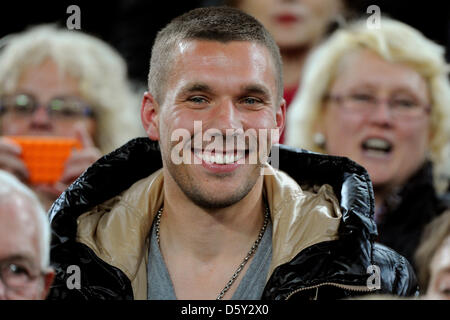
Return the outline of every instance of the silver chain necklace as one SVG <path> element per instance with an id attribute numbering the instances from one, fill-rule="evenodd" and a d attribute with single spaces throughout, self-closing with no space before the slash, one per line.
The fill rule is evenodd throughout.
<path id="1" fill-rule="evenodd" d="M 248 253 L 225 286 L 217 296 L 216 300 L 221 300 L 226 293 L 231 287 L 242 270 L 248 261 L 253 255 L 257 249 L 262 239 L 268 224 L 269 223 L 270 213 L 268 206 L 266 204 L 266 207 L 263 225 L 256 240 Z M 160 245 L 160 225 L 161 217 L 163 210 L 162 206 L 158 211 L 156 218 L 156 238 L 159 247 Z"/>

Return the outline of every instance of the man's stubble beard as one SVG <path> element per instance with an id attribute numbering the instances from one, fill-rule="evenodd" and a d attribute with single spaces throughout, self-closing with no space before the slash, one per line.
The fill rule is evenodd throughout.
<path id="1" fill-rule="evenodd" d="M 201 166 L 201 164 L 185 164 L 175 165 L 166 154 L 162 152 L 163 164 L 172 178 L 186 197 L 198 206 L 207 209 L 219 209 L 228 207 L 240 201 L 248 195 L 255 185 L 261 176 L 261 169 L 262 165 L 258 164 L 253 165 L 245 164 L 243 166 L 251 166 L 254 168 L 242 184 L 238 186 L 238 188 L 230 192 L 230 194 L 221 199 L 217 197 L 220 194 L 211 194 L 201 188 L 205 184 L 201 181 L 195 181 L 192 176 L 189 176 L 187 170 L 181 170 L 187 166 Z M 237 173 L 225 173 L 227 174 L 222 174 L 223 178 L 226 179 Z M 218 178 L 217 184 L 221 182 Z"/>

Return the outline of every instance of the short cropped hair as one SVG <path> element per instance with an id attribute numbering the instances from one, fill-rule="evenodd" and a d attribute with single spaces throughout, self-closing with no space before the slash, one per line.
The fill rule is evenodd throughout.
<path id="1" fill-rule="evenodd" d="M 436 218 L 425 227 L 422 237 L 421 242 L 415 254 L 415 261 L 418 270 L 417 274 L 421 290 L 425 291 L 427 288 L 431 277 L 430 270 L 430 265 L 433 258 L 444 242 L 450 235 L 450 210 L 447 210 Z"/>
<path id="2" fill-rule="evenodd" d="M 49 59 L 55 63 L 61 73 L 66 72 L 79 81 L 79 89 L 82 96 L 92 107 L 95 115 L 97 130 L 94 139 L 97 147 L 104 153 L 110 152 L 132 138 L 144 133 L 139 131 L 140 127 L 139 110 L 139 99 L 129 85 L 127 77 L 127 70 L 125 61 L 110 45 L 95 37 L 79 31 L 71 31 L 51 25 L 39 25 L 21 33 L 9 35 L 1 40 L 0 65 L 0 94 L 9 94 L 16 90 L 17 83 L 22 73 L 29 67 L 36 66 Z"/>
<path id="3" fill-rule="evenodd" d="M 316 152 L 327 153 L 325 149 L 314 142 L 315 127 L 320 121 L 323 110 L 323 102 L 338 70 L 338 66 L 344 56 L 359 49 L 364 48 L 371 50 L 387 61 L 404 64 L 417 72 L 423 77 L 427 84 L 431 99 L 431 123 L 430 160 L 434 163 L 435 186 L 438 191 L 443 192 L 447 187 L 447 178 L 439 179 L 444 176 L 449 159 L 447 145 L 450 138 L 450 86 L 448 77 L 449 67 L 445 60 L 445 49 L 428 39 L 415 29 L 401 22 L 383 16 L 379 28 L 369 28 L 365 20 L 356 21 L 332 34 L 329 39 L 319 46 L 306 61 L 299 90 L 288 109 L 287 120 L 286 144 L 296 147 L 302 147 Z"/>
<path id="4" fill-rule="evenodd" d="M 50 238 L 51 237 L 50 224 L 46 213 L 38 198 L 31 189 L 21 182 L 12 174 L 4 170 L 0 170 L 0 202 L 3 202 L 19 197 L 23 199 L 30 204 L 30 207 L 36 216 L 38 224 L 36 227 L 39 228 L 41 255 L 41 267 L 43 271 L 50 266 Z"/>
<path id="5" fill-rule="evenodd" d="M 272 58 L 276 74 L 277 94 L 278 101 L 281 101 L 283 93 L 283 86 L 282 63 L 279 49 L 274 40 L 267 30 L 254 18 L 247 14 L 237 9 L 225 7 L 206 7 L 192 10 L 172 20 L 168 25 L 158 32 L 152 50 L 148 80 L 148 86 L 150 91 L 161 105 L 165 94 L 168 77 L 173 60 L 176 45 L 185 40 L 197 40 L 216 41 L 226 43 L 232 41 L 247 41 L 257 43 L 267 48 Z"/>

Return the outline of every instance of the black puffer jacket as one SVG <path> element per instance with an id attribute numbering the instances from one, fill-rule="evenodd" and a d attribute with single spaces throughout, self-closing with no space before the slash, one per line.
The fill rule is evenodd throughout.
<path id="1" fill-rule="evenodd" d="M 430 162 L 426 162 L 408 181 L 400 191 L 390 197 L 386 204 L 386 211 L 377 225 L 379 234 L 378 241 L 392 248 L 409 260 L 414 268 L 414 254 L 419 244 L 424 227 L 435 218 L 450 207 L 450 203 L 449 195 L 437 196 L 433 183 L 433 179 L 432 166 Z"/>
<path id="2" fill-rule="evenodd" d="M 290 261 L 276 268 L 268 280 L 262 299 L 337 299 L 371 292 L 367 285 L 372 271 L 369 267 L 376 266 L 381 272 L 379 293 L 393 294 L 406 296 L 416 294 L 418 290 L 414 273 L 406 259 L 386 247 L 373 243 L 377 234 L 373 216 L 374 203 L 372 187 L 368 175 L 364 169 L 348 159 L 311 153 L 301 150 L 280 146 L 279 153 L 280 170 L 285 171 L 302 186 L 322 184 L 330 184 L 338 198 L 342 213 L 342 219 L 339 228 L 339 240 L 322 242 L 308 247 L 300 252 Z M 158 145 L 146 138 L 138 138 L 100 159 L 81 176 L 59 197 L 50 210 L 53 232 L 51 258 L 52 264 L 58 273 L 48 299 L 134 299 L 130 281 L 122 271 L 108 264 L 95 255 L 89 247 L 76 241 L 77 227 L 77 218 L 83 213 L 95 206 L 104 202 L 127 189 L 138 180 L 150 175 L 162 166 Z M 69 265 L 78 265 L 82 270 L 82 290 L 69 289 L 66 284 L 70 276 L 67 272 Z"/>

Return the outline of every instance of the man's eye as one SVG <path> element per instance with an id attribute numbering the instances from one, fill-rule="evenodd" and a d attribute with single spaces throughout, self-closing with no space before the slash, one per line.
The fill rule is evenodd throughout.
<path id="1" fill-rule="evenodd" d="M 241 101 L 243 104 L 250 105 L 254 106 L 255 105 L 261 104 L 263 102 L 260 99 L 252 97 L 246 97 L 247 98 L 243 98 Z"/>
<path id="2" fill-rule="evenodd" d="M 197 104 L 206 103 L 207 103 L 207 101 L 204 97 L 198 96 L 193 96 L 195 97 L 191 97 L 187 100 L 189 101 Z"/>
<path id="3" fill-rule="evenodd" d="M 28 272 L 26 268 L 19 265 L 15 263 L 12 263 L 8 265 L 6 270 L 7 274 L 11 275 L 12 276 L 24 276 L 28 275 Z"/>

